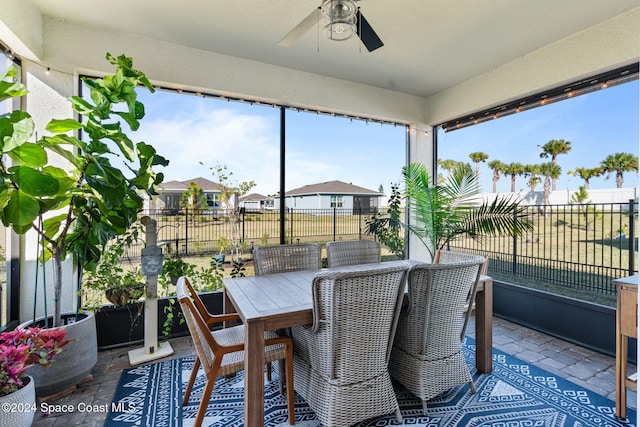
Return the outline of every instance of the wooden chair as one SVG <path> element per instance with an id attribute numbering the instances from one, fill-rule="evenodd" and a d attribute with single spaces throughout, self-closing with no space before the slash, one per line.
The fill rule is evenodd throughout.
<path id="1" fill-rule="evenodd" d="M 475 388 L 462 349 L 460 334 L 465 303 L 472 287 L 477 285 L 480 274 L 480 269 L 484 261 L 483 257 L 478 256 L 474 259 L 450 264 L 419 264 L 412 267 L 408 274 L 409 297 L 409 305 L 407 310 L 401 313 L 389 365 L 390 375 L 423 401 L 423 412 L 427 415 L 427 401 L 450 388 L 468 383 L 475 394 Z"/>
<path id="2" fill-rule="evenodd" d="M 404 262 L 401 266 L 339 272 L 319 272 L 312 281 L 313 305 L 313 321 L 311 325 L 293 327 L 294 351 L 295 389 L 308 403 L 324 426 L 348 426 L 366 419 L 395 412 L 400 421 L 401 415 L 387 368 L 398 317 L 404 294 L 405 277 L 409 264 Z"/>
<path id="3" fill-rule="evenodd" d="M 207 314 L 203 316 L 193 300 L 193 288 L 186 277 L 179 277 L 177 285 L 177 296 L 197 353 L 196 363 L 203 367 L 207 380 L 199 406 L 194 426 L 198 427 L 202 424 L 208 403 L 212 394 L 216 379 L 220 376 L 231 375 L 244 370 L 244 325 L 212 331 L 209 329 L 213 323 L 239 319 L 238 314 L 216 315 Z M 265 332 L 265 362 L 269 363 L 277 360 L 286 360 L 286 377 L 289 384 L 293 384 L 293 346 L 291 338 L 278 336 L 275 332 Z M 287 400 L 289 424 L 294 425 L 294 392 L 293 387 L 287 387 Z M 195 364 L 184 394 L 183 405 L 188 401 L 199 367 Z"/>
<path id="4" fill-rule="evenodd" d="M 361 264 L 376 263 L 380 262 L 381 258 L 381 248 L 379 244 L 372 240 L 352 240 L 348 241 L 338 241 L 328 242 L 326 245 L 327 258 L 329 267 L 336 267 Z"/>
<path id="5" fill-rule="evenodd" d="M 482 255 L 454 251 L 438 250 L 434 259 L 434 263 L 448 264 L 466 261 L 474 259 L 477 257 Z M 461 331 L 460 339 L 463 340 L 465 335 L 468 324 L 472 313 L 475 308 L 475 300 L 477 289 L 477 281 L 476 286 L 472 286 L 465 304 L 464 321 Z M 488 258 L 483 255 L 484 262 L 480 270 L 480 275 L 486 275 L 488 267 Z"/>
<path id="6" fill-rule="evenodd" d="M 293 244 L 255 247 L 253 251 L 253 261 L 256 276 L 268 274 L 282 273 L 290 271 L 316 270 L 321 268 L 321 251 L 319 245 L 312 243 L 306 244 Z"/>

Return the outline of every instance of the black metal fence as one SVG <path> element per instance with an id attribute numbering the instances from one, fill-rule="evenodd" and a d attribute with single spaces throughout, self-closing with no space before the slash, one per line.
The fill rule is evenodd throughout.
<path id="1" fill-rule="evenodd" d="M 551 283 L 562 287 L 608 295 L 615 295 L 615 288 L 610 281 L 616 278 L 637 274 L 637 207 L 632 199 L 627 203 L 537 206 L 528 206 L 527 212 L 534 225 L 534 230 L 526 235 L 516 238 L 507 236 L 486 238 L 479 242 L 469 239 L 458 239 L 450 245 L 450 249 L 480 253 L 488 257 L 490 272 L 516 276 L 527 281 Z"/>
<path id="2" fill-rule="evenodd" d="M 241 250 L 246 250 L 255 245 L 279 244 L 280 240 L 280 216 L 278 210 L 242 211 L 229 214 L 222 211 L 200 210 L 186 210 L 180 211 L 149 211 L 145 214 L 156 220 L 158 225 L 158 241 L 169 253 L 184 256 L 201 255 L 227 251 L 233 249 L 234 242 L 241 242 Z M 372 238 L 364 234 L 365 221 L 371 214 L 369 210 L 333 209 L 289 209 L 285 218 L 285 241 L 290 243 L 309 242 L 323 243 L 334 240 Z"/>
<path id="3" fill-rule="evenodd" d="M 633 200 L 627 203 L 556 205 L 547 206 L 537 205 L 527 206 L 527 213 L 534 225 L 533 231 L 517 238 L 508 236 L 486 237 L 478 241 L 462 237 L 451 243 L 450 249 L 479 253 L 489 257 L 489 273 L 496 276 L 501 274 L 519 278 L 513 283 L 528 282 L 546 282 L 565 288 L 607 295 L 616 295 L 611 279 L 636 274 L 637 244 L 637 207 Z M 186 256 L 200 256 L 233 250 L 234 242 L 240 242 L 240 249 L 246 252 L 253 246 L 280 243 L 279 211 L 273 210 L 251 211 L 229 215 L 222 212 L 185 210 L 181 212 L 146 212 L 158 222 L 158 241 L 165 246 L 165 253 Z M 306 242 L 322 243 L 342 239 L 373 239 L 364 233 L 366 221 L 372 213 L 335 208 L 311 210 L 288 210 L 285 220 L 285 241 L 293 243 Z M 133 248 L 133 253 L 139 253 L 139 249 Z"/>

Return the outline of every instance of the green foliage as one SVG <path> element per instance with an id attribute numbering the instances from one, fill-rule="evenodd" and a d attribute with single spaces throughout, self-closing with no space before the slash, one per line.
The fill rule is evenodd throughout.
<path id="1" fill-rule="evenodd" d="M 0 221 L 20 235 L 33 228 L 44 241 L 47 259 L 54 258 L 54 295 L 55 303 L 54 326 L 60 325 L 60 302 L 62 274 L 61 263 L 71 253 L 81 269 L 95 270 L 102 254 L 102 250 L 109 240 L 124 233 L 137 219 L 138 213 L 143 207 L 143 199 L 140 194 L 156 195 L 155 186 L 162 182 L 163 174 L 154 172 L 153 167 L 168 164 L 167 160 L 157 154 L 153 147 L 143 142 L 134 143 L 124 131 L 125 126 L 134 131 L 139 128 L 139 120 L 144 117 L 144 105 L 137 100 L 135 88 L 142 85 L 153 92 L 153 88 L 143 73 L 133 68 L 131 58 L 107 54 L 106 59 L 117 68 L 115 73 L 96 80 L 82 78 L 83 82 L 90 90 L 89 100 L 74 96 L 69 99 L 73 110 L 84 117 L 82 122 L 73 119 L 51 120 L 45 129 L 52 134 L 33 142 L 28 141 L 33 136 L 34 124 L 28 112 L 16 111 L 0 116 Z M 10 68 L 2 76 L 0 99 L 22 96 L 27 92 L 25 86 L 7 81 L 16 75 L 15 69 Z M 49 165 L 48 153 L 56 153 L 69 162 L 69 168 L 65 169 Z M 47 217 L 41 227 L 36 220 L 55 210 L 59 214 Z M 125 163 L 125 168 L 112 166 L 111 161 L 117 158 Z M 81 131 L 86 140 L 81 140 L 70 133 Z"/>
<path id="2" fill-rule="evenodd" d="M 380 244 L 384 245 L 395 255 L 400 259 L 405 259 L 405 242 L 402 223 L 400 216 L 401 214 L 400 206 L 401 202 L 401 197 L 398 183 L 391 183 L 391 193 L 389 201 L 388 217 L 383 217 L 381 213 L 377 212 L 369 218 L 365 220 L 366 226 L 364 230 L 366 234 L 374 235 Z"/>
<path id="3" fill-rule="evenodd" d="M 108 247 L 104 252 L 97 267 L 94 271 L 87 271 L 83 280 L 83 292 L 86 296 L 86 290 L 97 290 L 105 292 L 108 299 L 116 305 L 124 305 L 138 301 L 142 297 L 145 287 L 145 283 L 144 276 L 136 269 L 131 269 L 125 270 L 122 266 L 122 259 L 127 256 L 128 250 L 134 242 L 138 241 L 141 230 L 140 226 L 134 226 L 124 234 L 117 237 Z"/>
<path id="4" fill-rule="evenodd" d="M 225 236 L 220 236 L 214 240 L 215 245 L 218 247 L 219 253 L 226 253 L 232 246 L 232 241 Z"/>
<path id="5" fill-rule="evenodd" d="M 569 204 L 577 204 L 578 213 L 582 214 L 584 218 L 585 228 L 588 232 L 590 229 L 590 224 L 601 218 L 601 213 L 593 206 L 591 206 L 592 201 L 588 200 L 588 192 L 584 186 L 580 186 L 578 190 L 572 194 L 570 199 Z"/>
<path id="6" fill-rule="evenodd" d="M 433 257 L 436 251 L 445 247 L 448 242 L 458 236 L 467 236 L 477 240 L 484 235 L 508 234 L 517 236 L 533 229 L 532 223 L 526 216 L 526 211 L 509 197 L 496 198 L 491 204 L 484 202 L 478 205 L 476 198 L 479 193 L 476 175 L 464 167 L 457 167 L 444 185 L 434 185 L 425 167 L 418 163 L 411 163 L 406 169 L 404 175 L 406 188 L 405 193 L 407 197 L 412 221 L 406 228 L 419 238 Z"/>
<path id="7" fill-rule="evenodd" d="M 162 273 L 165 279 L 167 279 L 174 284 L 178 277 L 183 276 L 192 276 L 195 270 L 195 265 L 188 263 L 180 258 L 178 255 L 174 258 L 165 258 L 163 262 Z"/>
<path id="8" fill-rule="evenodd" d="M 600 167 L 602 171 L 608 174 L 615 173 L 616 183 L 616 188 L 622 188 L 623 182 L 623 176 L 624 172 L 637 172 L 639 169 L 638 158 L 635 154 L 620 152 L 622 153 L 617 153 L 607 156 L 601 163 Z"/>
<path id="9" fill-rule="evenodd" d="M 269 243 L 269 235 L 266 231 L 264 232 L 263 233 L 261 239 L 261 245 L 263 246 L 267 246 Z"/>
<path id="10" fill-rule="evenodd" d="M 233 260 L 232 263 L 232 269 L 230 275 L 230 276 L 234 278 L 239 277 L 245 277 L 245 274 L 246 270 L 244 266 L 244 262 L 241 260 Z"/>

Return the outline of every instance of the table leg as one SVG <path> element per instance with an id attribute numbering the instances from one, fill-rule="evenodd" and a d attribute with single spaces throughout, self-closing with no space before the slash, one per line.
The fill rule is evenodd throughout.
<path id="1" fill-rule="evenodd" d="M 226 314 L 236 313 L 237 311 L 235 307 L 227 294 L 226 289 L 223 289 L 223 313 Z M 234 326 L 239 323 L 235 321 L 226 321 L 224 322 L 223 323 L 223 327 L 226 328 Z"/>
<path id="2" fill-rule="evenodd" d="M 626 404 L 627 399 L 626 392 L 627 360 L 628 342 L 627 337 L 620 332 L 620 319 L 617 317 L 621 315 L 619 308 L 617 312 L 616 350 L 616 416 L 625 419 L 626 417 Z"/>
<path id="3" fill-rule="evenodd" d="M 264 426 L 264 337 L 265 327 L 264 322 L 259 321 L 245 323 L 245 390 L 244 401 L 245 411 L 244 418 L 246 426 Z"/>
<path id="4" fill-rule="evenodd" d="M 478 291 L 476 295 L 476 317 L 475 321 L 476 349 L 476 367 L 480 373 L 488 373 L 492 371 L 492 328 L 493 302 L 492 279 L 488 277 L 483 283 L 483 289 Z"/>

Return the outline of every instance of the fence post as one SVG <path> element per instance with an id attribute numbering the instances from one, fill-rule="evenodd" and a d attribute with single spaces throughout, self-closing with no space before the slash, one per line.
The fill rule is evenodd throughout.
<path id="1" fill-rule="evenodd" d="M 241 241 L 244 242 L 245 240 L 245 216 L 246 210 L 244 207 L 240 209 L 240 211 L 242 215 L 242 237 Z"/>
<path id="2" fill-rule="evenodd" d="M 629 199 L 629 235 L 628 242 L 629 274 L 630 276 L 635 274 L 635 262 L 634 264 L 635 256 L 635 234 L 636 236 L 635 227 L 635 219 L 634 221 L 635 213 L 635 203 L 634 199 Z"/>
<path id="3" fill-rule="evenodd" d="M 293 244 L 293 232 L 294 214 L 294 210 L 292 207 L 290 210 L 291 215 L 290 216 L 290 238 L 289 243 Z"/>
<path id="4" fill-rule="evenodd" d="M 188 255 L 188 245 L 189 239 L 188 239 L 189 219 L 189 211 L 188 207 L 185 207 L 185 238 L 184 251 L 184 255 Z"/>
<path id="5" fill-rule="evenodd" d="M 517 243 L 517 237 L 514 233 L 513 240 L 513 247 L 512 268 L 512 274 L 517 274 L 517 248 L 518 250 Z M 518 210 L 518 206 L 517 203 L 514 207 L 514 220 L 517 221 Z"/>
<path id="6" fill-rule="evenodd" d="M 360 207 L 358 208 L 359 216 L 359 240 L 362 240 L 362 208 Z"/>
<path id="7" fill-rule="evenodd" d="M 333 241 L 336 241 L 336 221 L 337 220 L 336 209 L 338 208 L 334 207 L 333 210 Z"/>

